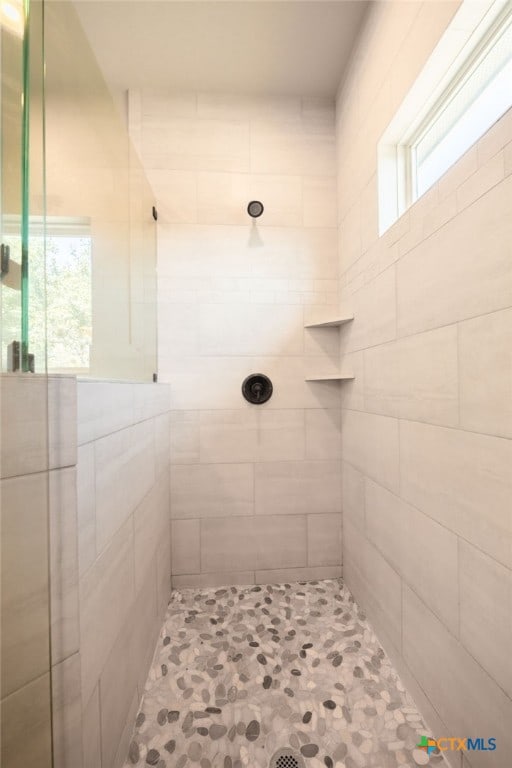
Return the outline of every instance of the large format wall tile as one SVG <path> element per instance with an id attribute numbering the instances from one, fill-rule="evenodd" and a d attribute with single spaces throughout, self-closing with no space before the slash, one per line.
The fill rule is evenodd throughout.
<path id="1" fill-rule="evenodd" d="M 165 383 L 145 382 L 137 382 L 131 384 L 133 397 L 133 422 L 135 423 L 162 415 L 167 414 L 170 408 L 170 385 Z"/>
<path id="2" fill-rule="evenodd" d="M 464 428 L 505 437 L 512 437 L 512 308 L 463 322 L 459 324 L 460 411 L 461 424 Z"/>
<path id="3" fill-rule="evenodd" d="M 335 149 L 333 132 L 331 126 L 323 133 L 308 132 L 307 127 L 294 130 L 294 126 L 275 124 L 270 123 L 265 125 L 261 123 L 251 126 L 251 169 L 269 173 L 274 173 L 316 175 L 334 175 L 335 161 Z"/>
<path id="4" fill-rule="evenodd" d="M 240 174 L 225 172 L 197 172 L 197 220 L 207 224 L 247 224 L 247 202 L 252 199 L 264 200 L 265 208 L 265 215 L 258 224 L 262 226 L 302 226 L 302 180 L 300 175 L 256 174 Z"/>
<path id="5" fill-rule="evenodd" d="M 1 378 L 2 402 L 2 433 L 0 465 L 2 477 L 18 476 L 53 468 L 71 466 L 76 463 L 76 386 L 74 378 L 69 376 L 48 376 L 28 374 L 2 374 Z"/>
<path id="6" fill-rule="evenodd" d="M 99 687 L 99 683 L 87 702 L 83 701 L 82 712 L 82 730 L 83 752 L 83 768 L 98 768 L 101 764 L 101 749 Z"/>
<path id="7" fill-rule="evenodd" d="M 157 565 L 155 560 L 151 568 L 149 568 L 144 582 L 138 590 L 133 608 L 134 614 L 141 618 L 134 627 L 129 615 L 122 635 L 129 635 L 129 653 L 137 687 L 139 703 L 142 699 L 147 678 L 147 673 L 154 654 L 158 634 L 161 630 L 162 616 L 158 614 Z"/>
<path id="8" fill-rule="evenodd" d="M 392 418 L 355 411 L 343 410 L 342 415 L 342 456 L 344 461 L 348 462 L 361 471 L 391 490 L 397 491 L 399 480 L 399 446 L 398 421 Z"/>
<path id="9" fill-rule="evenodd" d="M 126 383 L 115 383 L 92 381 L 77 381 L 77 407 L 78 441 L 79 446 L 126 427 L 134 421 L 133 392 L 132 384 Z"/>
<path id="10" fill-rule="evenodd" d="M 403 578 L 420 596 L 441 619 L 454 635 L 458 635 L 459 611 L 457 539 L 456 535 L 372 481 L 367 479 L 366 486 L 365 518 L 367 536 Z"/>
<path id="11" fill-rule="evenodd" d="M 342 370 L 350 373 L 354 376 L 353 380 L 344 381 L 341 387 L 341 405 L 342 409 L 355 410 L 365 410 L 364 401 L 364 351 L 346 352 L 345 349 L 348 340 L 342 336 L 341 345 L 341 350 Z M 340 333 L 344 334 L 343 327 Z"/>
<path id="12" fill-rule="evenodd" d="M 289 96 L 279 97 L 263 94 L 253 95 L 222 93 L 212 93 L 198 92 L 196 96 L 197 100 L 197 114 L 199 118 L 205 118 L 209 119 L 218 118 L 256 121 L 265 123 L 282 122 L 289 123 L 293 126 L 299 124 L 301 117 L 301 99 L 297 96 Z"/>
<path id="13" fill-rule="evenodd" d="M 512 702 L 473 658 L 428 609 L 411 589 L 404 587 L 404 623 L 403 628 L 404 658 L 446 725 L 450 734 L 457 734 L 483 738 L 496 737 L 497 749 L 492 755 L 493 766 L 497 768 L 507 768 L 510 762 L 509 755 L 512 745 L 510 726 L 512 719 Z M 471 752 L 471 765 L 475 768 L 484 768 L 489 765 L 489 752 Z"/>
<path id="14" fill-rule="evenodd" d="M 163 617 L 170 598 L 171 592 L 171 567 L 172 563 L 171 542 L 171 522 L 169 519 L 158 545 L 155 557 L 156 561 L 157 595 L 157 600 L 158 616 Z"/>
<path id="15" fill-rule="evenodd" d="M 196 175 L 194 171 L 177 171 L 157 169 L 148 169 L 146 173 L 147 178 L 155 197 L 159 201 L 158 206 L 159 221 L 163 224 L 178 223 L 193 223 L 197 221 L 197 192 Z"/>
<path id="16" fill-rule="evenodd" d="M 512 645 L 512 620 L 510 614 L 512 606 L 512 572 L 465 541 L 459 541 L 460 574 L 460 638 L 463 645 L 489 674 L 498 682 L 508 695 L 512 698 L 512 667 L 510 663 L 510 649 Z"/>
<path id="17" fill-rule="evenodd" d="M 170 454 L 170 414 L 169 412 L 156 416 L 153 421 L 154 429 L 155 453 L 155 474 L 157 478 L 162 472 L 168 472 L 169 468 Z"/>
<path id="18" fill-rule="evenodd" d="M 303 409 L 258 409 L 256 413 L 257 417 L 256 448 L 254 457 L 255 461 L 266 462 L 289 460 L 302 460 L 305 456 L 305 414 Z"/>
<path id="19" fill-rule="evenodd" d="M 512 232 L 511 228 L 512 110 L 507 113 L 380 237 L 378 230 L 378 198 L 386 182 L 386 169 L 379 164 L 379 142 L 398 109 L 414 109 L 410 88 L 416 76 L 429 77 L 429 57 L 439 42 L 438 52 L 460 42 L 461 20 L 442 38 L 459 4 L 410 3 L 375 3 L 367 17 L 349 71 L 337 97 L 338 230 L 341 308 L 354 312 L 355 320 L 340 332 L 341 367 L 355 372 L 355 381 L 342 387 L 343 574 L 345 581 L 367 612 L 385 648 L 390 650 L 403 680 L 423 695 L 434 736 L 457 734 L 499 738 L 496 753 L 453 754 L 453 767 L 505 766 L 510 748 L 510 680 L 506 672 L 511 620 L 509 578 L 512 554 L 512 504 L 510 427 L 512 403 L 510 309 L 512 302 Z"/>
<path id="20" fill-rule="evenodd" d="M 272 514 L 323 513 L 334 513 L 339 511 L 341 499 L 341 488 L 338 462 L 333 461 L 306 461 L 302 462 L 272 462 L 255 464 L 255 495 L 256 513 L 260 515 Z"/>
<path id="21" fill-rule="evenodd" d="M 247 201 L 251 199 L 249 191 L 249 178 L 247 174 L 226 172 L 198 171 L 197 176 L 197 219 L 205 224 L 245 224 L 247 215 Z"/>
<path id="22" fill-rule="evenodd" d="M 2 696 L 9 694 L 49 670 L 49 588 L 48 572 L 49 558 L 48 523 L 48 477 L 46 472 L 4 480 L 1 484 L 1 513 L 2 619 L 1 636 Z"/>
<path id="23" fill-rule="evenodd" d="M 125 722 L 113 760 L 112 764 L 113 768 L 122 768 L 125 763 L 133 731 L 133 727 L 139 707 L 140 701 L 140 696 L 138 691 L 134 693 Z"/>
<path id="24" fill-rule="evenodd" d="M 200 437 L 199 422 L 200 414 L 198 411 L 174 410 L 170 414 L 170 456 L 171 464 L 190 464 L 199 462 L 200 456 Z"/>
<path id="25" fill-rule="evenodd" d="M 16 768 L 22 764 L 25 768 L 53 768 L 50 707 L 51 701 L 51 695 L 50 674 L 46 673 L 1 701 L 1 744 L 2 768 Z M 30 738 L 27 738 L 27 712 L 30 712 Z M 80 765 L 80 757 L 77 764 Z"/>
<path id="26" fill-rule="evenodd" d="M 153 656 L 157 633 L 160 626 L 160 620 L 157 616 L 155 563 L 148 574 L 136 598 L 133 609 L 138 621 L 134 624 L 133 619 L 129 616 L 118 635 L 101 673 L 100 685 L 101 740 L 102 764 L 118 768 L 125 763 L 129 740 L 138 704 L 141 700 L 149 666 Z"/>
<path id="27" fill-rule="evenodd" d="M 369 619 L 384 643 L 388 641 L 400 652 L 401 646 L 401 599 L 402 583 L 399 575 L 369 540 L 348 522 L 345 521 L 343 531 L 343 572 L 347 585 L 359 603 L 368 613 Z"/>
<path id="28" fill-rule="evenodd" d="M 53 729 L 54 768 L 82 768 L 82 711 L 80 653 L 76 653 L 52 668 L 52 705 Z"/>
<path id="29" fill-rule="evenodd" d="M 512 195 L 512 179 L 509 178 L 480 198 L 400 261 L 397 270 L 398 334 L 404 335 L 436 327 L 507 307 L 512 303 L 512 221 L 510 206 Z M 475 237 L 475 232 L 485 233 L 485 237 Z"/>
<path id="30" fill-rule="evenodd" d="M 96 527 L 95 470 L 94 443 L 79 446 L 77 452 L 77 466 L 76 470 L 77 494 L 78 551 L 79 572 L 81 576 L 94 561 L 96 557 Z"/>
<path id="31" fill-rule="evenodd" d="M 309 409 L 305 410 L 305 416 L 306 458 L 310 460 L 332 460 L 341 458 L 341 414 L 339 409 L 322 409 Z"/>
<path id="32" fill-rule="evenodd" d="M 202 463 L 245 462 L 291 460 L 303 459 L 305 451 L 304 444 L 304 411 L 297 409 L 259 409 L 246 407 L 235 410 L 202 411 L 200 415 L 200 459 Z"/>
<path id="33" fill-rule="evenodd" d="M 364 379 L 365 405 L 367 410 L 393 416 L 449 426 L 458 426 L 457 326 L 453 325 L 368 349 L 364 353 Z"/>
<path id="34" fill-rule="evenodd" d="M 98 440 L 95 446 L 96 478 L 96 540 L 98 553 L 102 550 L 115 532 L 120 527 L 149 490 L 154 482 L 155 472 L 154 434 L 152 421 L 145 421 Z"/>
<path id="35" fill-rule="evenodd" d="M 308 565 L 313 566 L 319 566 L 340 565 L 342 557 L 342 519 L 339 513 L 325 515 L 307 515 L 308 541 Z"/>
<path id="36" fill-rule="evenodd" d="M 304 351 L 312 368 L 323 361 L 335 367 L 339 364 L 340 342 L 339 334 L 331 328 L 325 327 L 309 327 L 310 323 L 321 322 L 338 314 L 338 306 L 313 305 L 304 307 Z"/>
<path id="37" fill-rule="evenodd" d="M 364 474 L 357 470 L 350 464 L 346 461 L 342 461 L 341 466 L 342 500 L 342 512 L 343 520 L 347 520 L 357 529 L 361 531 L 365 528 L 365 479 Z"/>
<path id="38" fill-rule="evenodd" d="M 190 355 L 199 354 L 200 346 L 200 336 L 199 317 L 196 303 L 162 303 L 162 307 L 158 314 L 158 338 L 162 356 L 169 357 L 181 354 Z"/>
<path id="39" fill-rule="evenodd" d="M 302 190 L 304 210 L 304 224 L 307 226 L 336 226 L 336 188 L 335 179 L 324 176 L 304 176 L 303 181 Z"/>
<path id="40" fill-rule="evenodd" d="M 257 443 L 257 414 L 255 410 L 241 408 L 237 410 L 202 411 L 200 415 L 200 457 L 202 463 L 245 462 L 251 462 L 255 460 Z"/>
<path id="41" fill-rule="evenodd" d="M 48 386 L 46 376 L 14 375 L 1 375 L 2 408 L 1 413 L 1 446 L 0 468 L 2 477 L 9 477 L 41 471 L 48 468 L 47 411 L 47 402 Z"/>
<path id="42" fill-rule="evenodd" d="M 199 307 L 199 354 L 218 355 L 252 355 L 301 355 L 303 351 L 303 316 L 302 307 L 286 306 L 273 306 L 270 314 L 266 305 L 206 305 Z"/>
<path id="43" fill-rule="evenodd" d="M 134 599 L 134 565 L 132 520 L 130 519 L 117 532 L 95 562 L 81 579 L 80 586 L 80 611 L 82 674 L 82 690 L 84 701 L 88 701 L 99 677 L 100 673 Z"/>
<path id="44" fill-rule="evenodd" d="M 278 562 L 282 568 L 289 568 L 307 565 L 307 522 L 305 516 L 276 515 L 263 518 L 254 518 L 254 522 L 256 549 L 255 570 L 268 569 L 273 568 Z"/>
<path id="45" fill-rule="evenodd" d="M 351 351 L 364 348 L 389 341 L 396 337 L 395 268 L 390 267 L 367 285 L 363 287 L 352 297 L 351 308 L 354 314 L 354 320 L 347 329 L 347 351 Z"/>
<path id="46" fill-rule="evenodd" d="M 239 518 L 217 518 L 213 520 L 201 519 L 201 562 L 204 572 L 234 571 L 248 569 L 254 570 L 256 554 L 256 544 L 254 538 L 254 516 Z"/>
<path id="47" fill-rule="evenodd" d="M 180 574 L 198 574 L 201 570 L 200 539 L 200 519 L 190 520 L 173 520 L 171 531 L 172 553 L 171 559 L 173 576 Z"/>
<path id="48" fill-rule="evenodd" d="M 512 555 L 512 476 L 510 470 L 512 463 L 512 443 L 508 440 L 456 430 L 402 421 L 400 428 L 401 487 L 403 497 L 426 514 L 485 551 L 510 568 Z"/>
<path id="49" fill-rule="evenodd" d="M 265 518 L 251 516 L 246 518 L 222 518 L 201 521 L 201 564 L 203 572 L 238 571 L 248 568 L 252 570 L 267 569 L 274 565 L 278 558 L 284 568 L 303 566 L 307 565 L 307 529 L 305 516 L 277 516 Z"/>
<path id="50" fill-rule="evenodd" d="M 143 620 L 133 632 L 130 625 L 125 632 L 131 643 L 124 646 L 132 669 L 144 670 L 154 649 L 157 617 L 163 615 L 170 591 L 169 446 L 169 387 L 150 384 L 129 384 L 87 381 L 79 383 L 78 434 L 83 443 L 77 453 L 76 382 L 73 377 L 51 376 L 47 382 L 41 377 L 10 377 L 2 393 L 12 405 L 23 394 L 22 417 L 32 424 L 12 446 L 11 464 L 3 469 L 32 473 L 2 479 L 2 697 L 2 764 L 47 767 L 50 762 L 50 702 L 54 713 L 54 757 L 56 768 L 82 768 L 82 742 L 84 768 L 100 766 L 100 719 L 98 695 L 99 678 L 123 623 L 132 622 L 131 609 Z M 106 764 L 119 767 L 124 763 L 131 728 L 142 690 L 142 679 L 136 679 L 126 720 Z M 135 602 L 135 580 L 142 585 L 144 577 L 151 585 L 151 599 Z M 48 681 L 50 615 L 52 624 L 53 691 Z M 31 739 L 22 738 L 19 722 L 27 733 L 25 712 L 30 712 Z M 17 432 L 21 422 L 9 418 L 7 432 Z M 145 621 L 148 608 L 152 605 L 152 627 Z M 49 447 L 47 443 L 46 412 L 47 407 Z"/>
<path id="51" fill-rule="evenodd" d="M 171 516 L 176 519 L 187 518 L 221 517 L 229 514 L 234 516 L 252 514 L 254 506 L 254 472 L 252 464 L 216 464 L 214 465 L 176 465 L 171 471 Z"/>
<path id="52" fill-rule="evenodd" d="M 56 468 L 76 465 L 77 427 L 77 392 L 75 379 L 71 376 L 49 376 L 48 381 L 48 430 L 49 468 Z"/>
<path id="53" fill-rule="evenodd" d="M 219 94 L 189 94 L 190 98 L 145 92 L 132 104 L 133 122 L 146 164 L 153 172 L 161 219 L 158 256 L 160 321 L 159 348 L 159 376 L 172 382 L 171 459 L 171 513 L 175 524 L 173 546 L 177 584 L 210 568 L 197 558 L 197 524 L 181 525 L 177 521 L 205 521 L 211 517 L 245 517 L 255 512 L 255 488 L 261 513 L 275 515 L 312 512 L 340 514 L 340 495 L 334 477 L 334 464 L 339 455 L 339 386 L 336 382 L 314 383 L 305 381 L 310 371 L 318 371 L 324 360 L 337 367 L 339 357 L 336 334 L 304 332 L 304 314 L 315 306 L 336 313 L 338 301 L 335 201 L 334 101 L 327 99 L 273 98 Z M 252 372 L 264 372 L 274 384 L 273 398 L 259 409 L 247 405 L 241 394 L 242 381 Z M 252 221 L 245 210 L 250 199 L 261 199 L 266 209 L 260 220 Z M 246 564 L 235 562 L 228 567 L 231 574 L 254 573 Z M 277 505 L 267 487 L 275 482 L 279 499 Z M 282 565 L 279 560 L 261 564 L 261 571 Z M 282 466 L 274 478 L 262 465 Z M 287 552 L 275 553 L 288 567 Z M 323 470 L 312 469 L 316 461 L 325 462 Z M 323 408 L 332 409 L 325 420 L 321 415 Z M 235 126 L 238 131 L 236 142 L 231 139 Z M 312 409 L 306 425 L 305 408 Z M 169 149 L 169 139 L 179 142 Z M 307 566 L 305 558 L 296 567 Z M 326 483 L 319 476 L 326 471 Z"/>
<path id="54" fill-rule="evenodd" d="M 164 120 L 147 116 L 144 125 L 144 146 L 143 155 L 145 167 L 152 168 L 179 170 L 188 170 L 219 171 L 223 170 L 244 172 L 249 170 L 249 125 L 245 122 L 216 119 L 206 119 L 198 120 L 186 117 L 170 117 Z"/>
<path id="55" fill-rule="evenodd" d="M 229 410 L 246 406 L 241 393 L 242 381 L 251 373 L 262 372 L 269 376 L 273 383 L 274 391 L 272 398 L 261 408 L 266 410 L 312 408 L 340 408 L 340 382 L 306 382 L 305 378 L 316 369 L 306 357 L 299 356 L 283 357 L 198 357 L 188 356 L 176 357 L 162 363 L 165 375 L 173 378 L 172 395 L 174 412 L 178 410 L 193 411 L 198 409 L 211 410 L 213 403 L 216 408 Z"/>
<path id="56" fill-rule="evenodd" d="M 133 667 L 132 660 L 129 650 L 130 638 L 124 632 L 120 632 L 115 642 L 102 670 L 100 680 L 101 754 L 102 761 L 101 765 L 113 766 L 117 748 L 120 741 L 123 729 L 130 713 L 131 703 L 136 693 L 137 670 Z"/>
<path id="57" fill-rule="evenodd" d="M 218 292 L 224 293 L 235 290 L 266 291 L 280 291 L 284 300 L 273 302 L 279 305 L 303 303 L 293 300 L 296 290 L 308 290 L 300 287 L 296 280 L 337 280 L 337 256 L 336 229 L 332 227 L 294 227 L 253 225 L 250 230 L 247 223 L 243 225 L 221 224 L 213 225 L 202 223 L 195 225 L 179 225 L 162 227 L 159 252 L 159 273 L 164 278 L 179 280 L 194 278 L 203 282 L 208 279 L 214 281 L 236 279 L 242 281 L 234 286 L 227 283 L 215 283 Z M 195 287 L 195 302 L 200 306 L 211 304 L 211 292 L 200 293 L 201 285 L 198 281 Z M 280 337 L 281 333 L 276 325 L 272 337 Z M 258 283 L 258 280 L 273 281 L 277 279 L 282 281 L 279 285 L 274 282 Z"/>
<path id="58" fill-rule="evenodd" d="M 135 569 L 135 586 L 136 592 L 140 589 L 153 562 L 158 543 L 168 530 L 170 512 L 169 501 L 170 492 L 169 485 L 169 470 L 160 474 L 158 479 L 133 513 L 133 522 Z"/>
<path id="59" fill-rule="evenodd" d="M 54 664 L 67 658 L 79 650 L 78 566 L 76 490 L 76 471 L 73 467 L 61 470 L 53 470 L 49 476 L 50 532 L 51 617 L 52 629 L 52 663 Z"/>

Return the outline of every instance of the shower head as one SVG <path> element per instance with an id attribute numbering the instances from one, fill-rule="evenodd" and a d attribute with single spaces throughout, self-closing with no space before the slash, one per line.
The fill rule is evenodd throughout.
<path id="1" fill-rule="evenodd" d="M 253 218 L 257 218 L 261 216 L 264 210 L 263 204 L 259 201 L 250 201 L 247 207 L 247 211 L 249 215 Z"/>

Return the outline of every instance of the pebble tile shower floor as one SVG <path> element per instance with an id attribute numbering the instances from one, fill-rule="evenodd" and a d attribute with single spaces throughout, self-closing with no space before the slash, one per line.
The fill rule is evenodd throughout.
<path id="1" fill-rule="evenodd" d="M 279 585 L 194 589 L 173 593 L 149 676 L 125 766 L 155 766 L 159 768 L 268 768 L 276 750 L 285 747 L 302 756 L 306 768 L 390 768 L 438 763 L 440 758 L 415 748 L 421 736 L 429 732 L 355 600 L 340 580 L 328 580 Z"/>

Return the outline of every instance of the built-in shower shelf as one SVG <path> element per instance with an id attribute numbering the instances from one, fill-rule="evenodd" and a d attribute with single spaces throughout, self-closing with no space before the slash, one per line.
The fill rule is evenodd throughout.
<path id="1" fill-rule="evenodd" d="M 312 323 L 305 326 L 307 328 L 320 328 L 335 327 L 339 327 L 353 320 L 355 315 L 348 315 L 344 316 L 335 318 L 321 322 Z"/>
<path id="2" fill-rule="evenodd" d="M 320 382 L 353 380 L 356 377 L 350 372 L 338 371 L 330 374 L 308 375 L 304 381 L 311 382 Z M 305 325 L 305 328 L 338 328 L 354 319 L 354 315 L 348 315 L 348 314 Z"/>
<path id="3" fill-rule="evenodd" d="M 309 381 L 339 381 L 352 380 L 356 377 L 352 373 L 346 372 L 340 372 L 327 375 L 309 376 L 304 380 Z"/>

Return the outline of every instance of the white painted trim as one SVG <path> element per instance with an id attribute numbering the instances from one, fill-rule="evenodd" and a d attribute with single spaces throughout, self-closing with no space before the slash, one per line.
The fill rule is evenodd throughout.
<path id="1" fill-rule="evenodd" d="M 383 234 L 412 204 L 414 193 L 407 170 L 407 147 L 411 146 L 412 139 L 424 125 L 426 117 L 438 104 L 440 99 L 471 55 L 507 8 L 512 8 L 512 0 L 464 0 L 436 46 L 409 92 L 378 143 L 379 236 Z"/>

